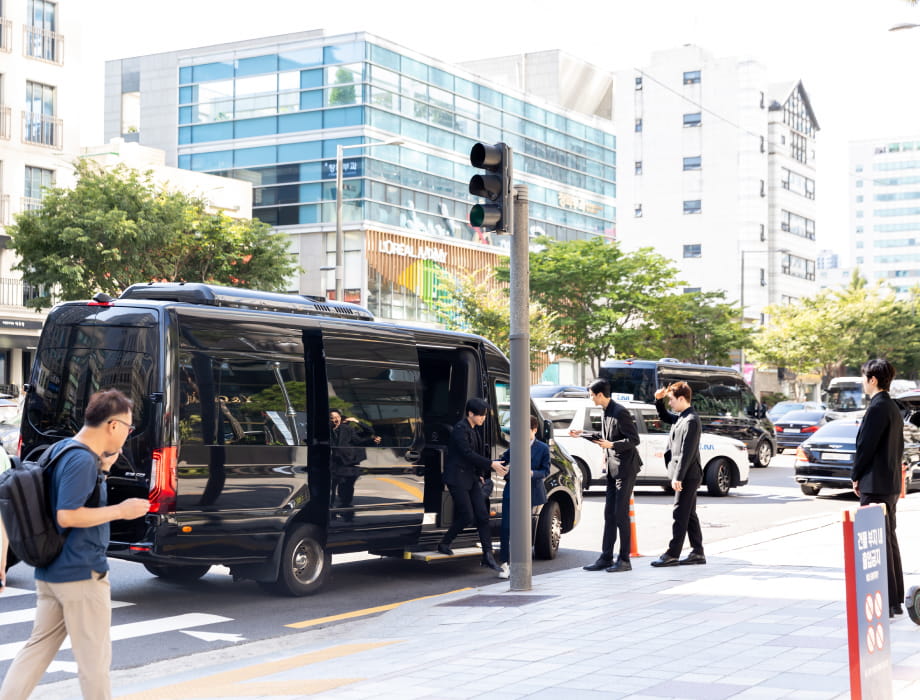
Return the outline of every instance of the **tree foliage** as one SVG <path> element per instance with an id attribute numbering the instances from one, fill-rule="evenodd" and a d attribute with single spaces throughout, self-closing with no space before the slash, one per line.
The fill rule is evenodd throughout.
<path id="1" fill-rule="evenodd" d="M 648 338 L 642 327 L 643 319 L 653 314 L 658 307 L 660 298 L 676 288 L 676 270 L 668 259 L 646 247 L 627 254 L 616 244 L 596 236 L 591 239 L 560 242 L 545 238 L 537 240 L 543 248 L 530 254 L 530 281 L 531 297 L 553 315 L 551 323 L 557 334 L 549 349 L 557 355 L 588 363 L 597 374 L 601 361 L 618 356 L 643 356 L 649 351 Z M 497 267 L 498 280 L 509 281 L 508 263 L 504 262 Z"/>
<path id="2" fill-rule="evenodd" d="M 255 220 L 234 220 L 223 214 L 208 213 L 204 200 L 154 184 L 150 173 L 141 174 L 122 165 L 107 171 L 87 160 L 75 163 L 78 180 L 74 189 L 54 188 L 45 191 L 41 208 L 17 215 L 16 223 L 8 228 L 12 247 L 21 259 L 17 266 L 25 282 L 48 291 L 29 303 L 41 309 L 52 305 L 51 289 L 64 300 L 88 298 L 100 291 L 116 296 L 130 284 L 153 281 L 197 281 L 270 290 L 284 290 L 287 280 L 299 269 L 288 249 L 287 236 L 272 234 L 268 225 Z"/>
<path id="3" fill-rule="evenodd" d="M 443 315 L 449 329 L 474 333 L 489 339 L 506 354 L 510 354 L 510 318 L 509 293 L 507 289 L 490 287 L 485 281 L 478 282 L 473 279 L 466 279 L 460 283 L 450 303 L 445 306 Z M 530 363 L 532 371 L 538 368 L 542 357 L 554 345 L 556 332 L 553 326 L 554 317 L 537 303 L 531 301 L 529 309 Z"/>
<path id="4" fill-rule="evenodd" d="M 753 354 L 756 359 L 801 373 L 816 372 L 827 378 L 839 375 L 848 368 L 858 368 L 871 357 L 885 357 L 895 365 L 900 375 L 915 374 L 920 368 L 920 326 L 917 315 L 920 310 L 920 295 L 916 290 L 905 298 L 898 298 L 890 288 L 880 285 L 871 286 L 856 272 L 845 290 L 822 290 L 815 296 L 799 300 L 795 304 L 769 307 L 770 323 L 754 337 Z"/>

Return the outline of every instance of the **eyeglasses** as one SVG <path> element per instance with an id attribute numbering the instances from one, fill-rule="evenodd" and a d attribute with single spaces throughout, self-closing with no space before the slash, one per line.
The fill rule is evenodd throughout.
<path id="1" fill-rule="evenodd" d="M 120 419 L 110 419 L 109 423 L 114 422 L 120 423 L 128 428 L 128 434 L 131 434 L 135 430 L 135 426 L 124 421 Z"/>

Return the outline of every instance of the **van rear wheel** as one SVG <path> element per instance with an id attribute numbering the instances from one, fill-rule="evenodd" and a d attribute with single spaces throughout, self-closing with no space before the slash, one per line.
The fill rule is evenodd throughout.
<path id="1" fill-rule="evenodd" d="M 266 586 L 278 594 L 292 596 L 302 596 L 314 593 L 322 587 L 331 567 L 331 556 L 323 545 L 320 529 L 312 525 L 302 524 L 297 526 L 287 535 L 282 553 L 277 580 Z"/>
<path id="2" fill-rule="evenodd" d="M 560 507 L 558 501 L 552 500 L 546 503 L 541 511 L 536 531 L 534 546 L 536 559 L 550 560 L 555 558 L 561 541 L 562 527 L 562 520 Z"/>
<path id="3" fill-rule="evenodd" d="M 760 468 L 766 468 L 772 459 L 773 455 L 773 448 L 769 440 L 763 439 L 757 444 L 753 462 L 753 466 Z"/>
<path id="4" fill-rule="evenodd" d="M 165 580 L 176 581 L 192 581 L 202 578 L 209 570 L 211 565 L 201 565 L 179 566 L 163 565 L 144 563 L 143 565 L 146 570 L 152 574 Z"/>
<path id="5" fill-rule="evenodd" d="M 708 465 L 705 474 L 705 479 L 708 492 L 711 496 L 723 497 L 728 495 L 731 487 L 731 468 L 725 459 L 718 459 Z"/>

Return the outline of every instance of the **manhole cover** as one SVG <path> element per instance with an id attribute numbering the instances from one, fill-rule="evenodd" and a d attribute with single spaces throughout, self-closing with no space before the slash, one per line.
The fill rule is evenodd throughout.
<path id="1" fill-rule="evenodd" d="M 457 600 L 439 604 L 439 606 L 487 607 L 516 607 L 539 601 L 557 597 L 558 596 L 535 595 L 513 595 L 505 594 L 503 595 L 477 595 L 471 596 Z"/>

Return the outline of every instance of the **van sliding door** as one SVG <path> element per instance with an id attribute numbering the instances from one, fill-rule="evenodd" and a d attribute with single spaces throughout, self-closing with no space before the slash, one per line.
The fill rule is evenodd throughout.
<path id="1" fill-rule="evenodd" d="M 358 328 L 353 325 L 327 324 L 322 331 L 326 374 L 330 415 L 330 464 L 331 480 L 329 540 L 358 538 L 372 546 L 404 546 L 415 541 L 420 533 L 424 508 L 424 468 L 419 449 L 421 444 L 420 377 L 417 351 L 413 336 L 399 330 Z"/>

